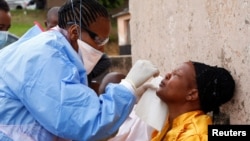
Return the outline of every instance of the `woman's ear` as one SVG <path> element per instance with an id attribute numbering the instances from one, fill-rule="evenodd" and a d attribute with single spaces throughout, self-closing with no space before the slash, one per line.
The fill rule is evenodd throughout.
<path id="1" fill-rule="evenodd" d="M 77 41 L 79 38 L 79 34 L 81 31 L 79 26 L 75 24 L 71 26 L 67 29 L 68 35 L 68 39 L 70 43 L 73 47 L 76 52 L 78 52 L 78 46 Z"/>
<path id="2" fill-rule="evenodd" d="M 187 101 L 194 101 L 199 99 L 198 90 L 196 89 L 191 89 L 187 95 L 186 98 Z"/>
<path id="3" fill-rule="evenodd" d="M 68 28 L 69 40 L 73 41 L 77 41 L 79 38 L 80 27 L 77 25 L 75 24 L 73 25 Z"/>

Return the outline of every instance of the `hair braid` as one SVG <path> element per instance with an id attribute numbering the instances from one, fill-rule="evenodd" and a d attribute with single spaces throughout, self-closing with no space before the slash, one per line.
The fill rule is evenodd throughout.
<path id="1" fill-rule="evenodd" d="M 6 12 L 9 12 L 10 10 L 9 6 L 5 0 L 0 0 L 0 10 L 2 10 Z"/>
<path id="2" fill-rule="evenodd" d="M 59 13 L 58 23 L 59 27 L 64 28 L 68 27 L 67 26 L 68 22 L 73 22 L 81 26 L 82 27 L 89 27 L 90 24 L 94 22 L 95 22 L 98 17 L 102 17 L 109 18 L 109 16 L 108 12 L 105 7 L 104 7 L 96 1 L 94 0 L 74 0 L 72 4 L 71 1 L 68 1 L 60 8 Z"/>
<path id="3" fill-rule="evenodd" d="M 216 112 L 217 114 L 219 111 L 219 107 L 223 104 L 230 100 L 233 97 L 235 89 L 235 83 L 233 78 L 229 71 L 223 68 L 222 68 L 215 66 L 211 66 L 201 63 L 197 62 L 193 62 L 194 68 L 195 66 L 196 80 L 199 94 L 200 102 L 202 110 L 206 113 L 212 111 Z"/>

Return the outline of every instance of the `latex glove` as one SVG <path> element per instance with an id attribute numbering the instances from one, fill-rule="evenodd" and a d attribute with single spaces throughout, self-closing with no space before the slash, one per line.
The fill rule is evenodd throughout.
<path id="1" fill-rule="evenodd" d="M 130 70 L 124 80 L 130 83 L 134 89 L 135 90 L 148 80 L 150 78 L 154 76 L 155 77 L 159 75 L 159 71 L 150 61 L 146 60 L 139 60 L 135 62 L 135 63 Z"/>
<path id="2" fill-rule="evenodd" d="M 146 90 L 151 89 L 155 91 L 159 88 L 159 84 L 154 83 L 150 82 L 147 82 L 143 84 L 138 88 L 137 87 L 135 94 L 136 92 L 137 98 L 137 103 L 141 97 Z"/>

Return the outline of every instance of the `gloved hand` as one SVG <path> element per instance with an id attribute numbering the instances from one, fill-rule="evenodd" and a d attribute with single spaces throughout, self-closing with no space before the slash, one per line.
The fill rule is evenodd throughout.
<path id="1" fill-rule="evenodd" d="M 159 71 L 150 61 L 146 60 L 138 60 L 132 67 L 128 73 L 124 80 L 130 83 L 134 89 L 135 90 L 148 80 L 149 78 L 153 76 L 155 77 L 159 75 Z"/>
<path id="2" fill-rule="evenodd" d="M 138 102 L 141 97 L 145 92 L 146 90 L 151 89 L 155 91 L 159 88 L 159 84 L 154 83 L 150 82 L 147 82 L 143 84 L 138 88 L 137 88 L 135 93 L 136 93 L 137 98 L 137 102 L 136 103 Z"/>

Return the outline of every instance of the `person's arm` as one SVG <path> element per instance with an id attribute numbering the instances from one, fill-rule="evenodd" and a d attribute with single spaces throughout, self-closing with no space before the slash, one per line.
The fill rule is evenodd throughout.
<path id="1" fill-rule="evenodd" d="M 114 133 L 124 121 L 129 114 L 135 102 L 135 96 L 125 87 L 121 85 L 109 85 L 105 94 L 104 94 L 98 98 L 95 92 L 87 86 L 82 84 L 80 81 L 82 79 L 76 67 L 66 58 L 61 54 L 52 54 L 45 58 L 35 58 L 38 60 L 32 60 L 34 65 L 29 68 L 37 71 L 27 70 L 28 72 L 33 72 L 29 81 L 25 84 L 21 98 L 22 101 L 29 111 L 40 124 L 51 133 L 64 138 L 84 141 L 91 140 L 97 140 L 108 137 Z"/>

